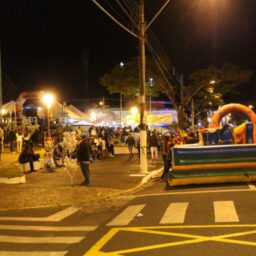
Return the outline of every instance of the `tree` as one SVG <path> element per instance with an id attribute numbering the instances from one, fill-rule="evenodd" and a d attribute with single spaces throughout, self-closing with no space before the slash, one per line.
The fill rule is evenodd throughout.
<path id="1" fill-rule="evenodd" d="M 139 95 L 140 82 L 139 77 L 139 68 L 138 57 L 133 57 L 130 61 L 126 62 L 124 66 L 120 68 L 120 65 L 116 65 L 110 72 L 111 73 L 104 74 L 100 81 L 101 84 L 106 87 L 108 91 L 112 94 L 117 93 L 121 93 L 125 96 L 135 96 Z M 146 88 L 146 95 L 157 95 L 162 85 L 161 84 L 165 83 L 165 82 L 154 65 L 152 58 L 147 58 L 146 77 L 147 81 Z M 152 79 L 150 83 L 150 78 L 154 78 Z M 152 83 L 153 80 L 153 85 Z"/>
<path id="2" fill-rule="evenodd" d="M 223 96 L 230 93 L 237 93 L 237 86 L 241 86 L 247 83 L 252 75 L 251 70 L 244 70 L 240 67 L 232 64 L 226 64 L 219 68 L 210 65 L 208 68 L 199 70 L 190 75 L 185 83 L 175 83 L 173 79 L 169 64 L 167 58 L 161 57 L 161 60 L 152 58 L 147 58 L 146 78 L 153 77 L 154 79 L 154 86 L 150 86 L 149 82 L 146 85 L 146 93 L 148 94 L 155 95 L 160 92 L 169 98 L 178 115 L 178 127 L 183 129 L 188 126 L 187 113 L 192 111 L 191 107 L 192 99 L 193 99 L 196 115 L 200 115 L 203 111 L 207 111 L 211 105 L 218 105 L 223 103 Z M 132 58 L 132 60 L 126 63 L 125 67 L 115 66 L 109 74 L 105 74 L 100 80 L 101 84 L 106 87 L 110 93 L 121 93 L 128 96 L 134 96 L 138 94 L 139 90 L 139 81 L 138 58 Z"/>
<path id="3" fill-rule="evenodd" d="M 218 105 L 223 104 L 223 96 L 229 94 L 238 92 L 238 87 L 244 85 L 248 83 L 252 75 L 252 71 L 248 70 L 244 70 L 240 67 L 232 64 L 224 64 L 221 68 L 217 68 L 213 66 L 209 66 L 208 68 L 199 70 L 193 73 L 188 77 L 189 81 L 188 89 L 186 87 L 185 102 L 189 102 L 185 107 L 191 111 L 191 104 L 189 104 L 193 98 L 195 103 L 194 105 L 195 115 L 198 116 L 203 112 L 205 112 L 209 109 L 214 105 Z"/>

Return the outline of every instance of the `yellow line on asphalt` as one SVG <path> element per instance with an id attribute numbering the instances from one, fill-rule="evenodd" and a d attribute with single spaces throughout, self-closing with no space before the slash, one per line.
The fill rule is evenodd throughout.
<path id="1" fill-rule="evenodd" d="M 172 247 L 182 245 L 198 243 L 212 241 L 225 243 L 246 245 L 251 246 L 256 246 L 256 242 L 228 239 L 230 238 L 256 234 L 256 230 L 246 231 L 222 235 L 212 236 L 205 236 L 189 234 L 162 231 L 152 230 L 153 229 L 181 229 L 212 228 L 255 228 L 256 224 L 236 224 L 234 225 L 203 225 L 181 226 L 162 226 L 140 227 L 136 227 L 116 228 L 112 229 L 95 244 L 85 255 L 90 256 L 98 256 L 107 255 L 116 256 L 131 253 L 163 248 Z M 100 251 L 119 231 L 123 231 L 143 233 L 176 237 L 189 238 L 189 240 L 185 240 L 181 241 L 152 245 L 127 249 L 117 251 L 107 252 Z"/>
<path id="2" fill-rule="evenodd" d="M 144 233 L 160 235 L 169 236 L 173 236 L 187 238 L 193 238 L 191 239 L 199 238 L 203 238 L 203 236 L 194 235 L 186 234 L 185 234 L 170 232 L 149 230 L 139 228 L 133 229 L 126 228 L 125 231 L 136 232 L 140 233 Z"/>
<path id="3" fill-rule="evenodd" d="M 247 235 L 256 234 L 256 230 L 251 230 L 253 231 L 246 231 L 242 232 L 234 233 L 223 235 L 218 236 L 218 238 L 222 238 L 221 239 L 225 238 L 236 237 L 243 236 Z"/>
<path id="4" fill-rule="evenodd" d="M 208 240 L 207 238 L 204 238 L 200 239 L 191 239 L 182 241 L 166 243 L 162 244 L 151 245 L 149 246 L 140 247 L 124 250 L 117 251 L 111 252 L 108 254 L 112 256 L 112 252 L 115 255 L 123 255 L 127 253 L 130 253 L 139 252 L 151 250 L 158 249 L 162 248 L 171 247 L 182 245 L 198 243 L 200 243 Z"/>
<path id="5" fill-rule="evenodd" d="M 89 251 L 84 254 L 84 256 L 97 256 L 104 255 L 104 253 L 100 251 L 101 248 L 117 234 L 121 229 L 119 228 L 113 228 L 99 240 L 98 241 Z M 115 256 L 114 252 L 111 256 Z"/>
<path id="6" fill-rule="evenodd" d="M 218 224 L 214 225 L 185 225 L 165 226 L 155 226 L 139 227 L 142 229 L 185 229 L 183 228 L 190 229 L 209 228 L 252 228 L 256 227 L 256 224 L 226 224 L 220 225 L 222 224 Z M 129 227 L 129 229 L 133 229 L 133 228 L 133 227 Z M 134 229 L 136 229 L 136 227 L 135 226 Z"/>

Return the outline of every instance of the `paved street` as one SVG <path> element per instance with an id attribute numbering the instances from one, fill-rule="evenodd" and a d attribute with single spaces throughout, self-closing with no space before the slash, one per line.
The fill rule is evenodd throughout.
<path id="1" fill-rule="evenodd" d="M 158 255 L 197 256 L 204 255 L 207 249 L 207 255 L 230 256 L 254 256 L 256 252 L 255 244 L 256 230 L 256 212 L 255 196 L 256 188 L 254 184 L 241 184 L 179 187 L 165 190 L 165 184 L 157 181 L 152 185 L 133 195 L 120 196 L 114 200 L 123 203 L 114 205 L 101 211 L 89 213 L 86 208 L 73 206 L 0 212 L 0 225 L 1 255 L 142 255 Z"/>

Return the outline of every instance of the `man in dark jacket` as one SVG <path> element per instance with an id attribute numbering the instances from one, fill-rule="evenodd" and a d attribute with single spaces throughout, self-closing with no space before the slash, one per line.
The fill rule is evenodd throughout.
<path id="1" fill-rule="evenodd" d="M 34 161 L 38 161 L 40 156 L 39 154 L 35 154 L 33 150 L 32 145 L 28 144 L 29 145 L 26 145 L 20 154 L 18 159 L 19 163 L 23 164 L 28 163 L 29 163 L 30 167 L 30 172 L 34 172 Z"/>
<path id="2" fill-rule="evenodd" d="M 85 134 L 81 134 L 81 138 L 82 140 L 79 145 L 77 151 L 77 159 L 80 164 L 81 170 L 83 174 L 84 178 L 84 182 L 81 184 L 85 185 L 89 185 L 90 181 L 89 177 L 90 175 L 89 171 L 90 153 L 88 142 L 87 142 Z"/>
<path id="3" fill-rule="evenodd" d="M 12 127 L 10 131 L 9 132 L 8 137 L 10 144 L 10 151 L 13 153 L 15 153 L 15 148 L 16 144 L 15 146 L 16 140 L 16 134 L 13 127 Z"/>
<path id="4" fill-rule="evenodd" d="M 133 157 L 133 152 L 132 152 L 134 145 L 135 147 L 135 142 L 134 138 L 131 133 L 129 133 L 128 138 L 126 140 L 126 145 L 128 146 L 129 154 L 129 159 L 132 159 Z"/>
<path id="5" fill-rule="evenodd" d="M 149 139 L 149 143 L 151 154 L 152 161 L 153 160 L 157 160 L 158 154 L 158 139 L 154 131 L 150 136 Z"/>

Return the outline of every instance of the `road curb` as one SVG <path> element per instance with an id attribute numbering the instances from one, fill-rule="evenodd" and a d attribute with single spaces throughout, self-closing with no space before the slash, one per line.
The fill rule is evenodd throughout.
<path id="1" fill-rule="evenodd" d="M 142 179 L 141 184 L 143 185 L 153 179 L 157 177 L 160 177 L 158 176 L 162 173 L 163 169 L 164 168 L 159 168 L 161 169 L 155 170 L 151 172 Z"/>
<path id="2" fill-rule="evenodd" d="M 117 197 L 123 194 L 130 193 L 136 190 L 141 188 L 142 187 L 151 180 L 157 177 L 162 173 L 163 169 L 164 168 L 160 168 L 160 169 L 155 170 L 145 174 L 146 175 L 140 182 L 140 183 L 133 187 L 129 189 L 122 191 L 116 193 L 111 195 L 106 196 L 105 199 L 107 199 L 113 197 Z M 104 199 L 104 198 L 105 197 L 101 198 Z"/>
<path id="3" fill-rule="evenodd" d="M 24 174 L 23 176 L 10 178 L 0 178 L 0 183 L 3 184 L 15 184 L 26 183 L 26 178 Z"/>

